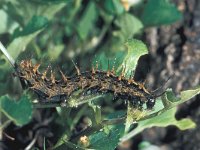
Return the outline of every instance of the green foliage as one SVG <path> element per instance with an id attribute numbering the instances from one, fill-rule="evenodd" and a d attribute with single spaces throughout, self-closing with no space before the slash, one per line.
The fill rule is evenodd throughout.
<path id="1" fill-rule="evenodd" d="M 111 150 L 115 149 L 117 146 L 121 137 L 123 136 L 124 132 L 124 125 L 122 124 L 117 124 L 119 125 L 106 126 L 93 134 L 89 136 L 89 144 L 88 148 L 102 150 L 106 149 Z M 125 114 L 123 111 L 117 111 L 113 113 L 108 115 L 106 118 L 111 119 L 109 120 L 116 119 L 117 119 L 121 117 Z"/>
<path id="2" fill-rule="evenodd" d="M 143 9 L 138 12 L 141 16 L 134 14 L 134 5 L 130 11 L 126 11 L 120 0 L 98 0 L 85 2 L 81 0 L 76 0 L 72 1 L 66 0 L 44 0 L 46 1 L 34 0 L 29 1 L 23 0 L 15 0 L 11 1 L 5 0 L 0 1 L 0 14 L 3 20 L 0 24 L 1 41 L 7 46 L 8 52 L 17 62 L 21 59 L 26 59 L 31 57 L 34 62 L 40 62 L 46 66 L 52 62 L 52 68 L 60 68 L 69 74 L 73 72 L 74 68 L 71 59 L 81 65 L 81 70 L 86 70 L 90 69 L 98 64 L 99 69 L 106 70 L 114 68 L 118 76 L 124 68 L 127 79 L 135 69 L 139 58 L 148 53 L 147 46 L 140 40 L 134 39 L 141 37 L 143 30 L 149 26 L 156 26 L 173 23 L 181 18 L 181 15 L 177 8 L 167 0 L 149 0 L 146 4 L 141 2 Z M 188 119 L 176 120 L 175 116 L 176 110 L 176 106 L 190 99 L 194 96 L 200 93 L 200 87 L 182 92 L 178 99 L 169 89 L 162 98 L 158 98 L 154 109 L 150 111 L 134 109 L 130 104 L 126 107 L 124 100 L 112 101 L 112 95 L 96 95 L 84 96 L 80 95 L 81 91 L 76 91 L 70 98 L 67 104 L 68 108 L 56 108 L 57 112 L 54 112 L 55 118 L 54 123 L 60 128 L 55 128 L 54 132 L 57 143 L 54 147 L 56 149 L 106 149 L 111 150 L 117 147 L 119 142 L 129 139 L 145 129 L 155 126 L 161 127 L 165 127 L 169 125 L 174 125 L 183 130 L 195 127 L 195 123 Z M 5 56 L 1 54 L 0 59 L 0 95 L 1 111 L 7 119 L 12 121 L 17 125 L 21 126 L 30 122 L 33 110 L 32 105 L 35 107 L 39 105 L 33 104 L 27 93 L 22 94 L 19 79 L 11 77 L 11 67 L 5 60 Z M 88 128 L 83 132 L 75 136 L 74 131 L 83 116 L 87 116 Z M 80 144 L 80 137 L 87 136 L 88 144 L 84 145 Z M 17 102 L 6 94 L 11 94 L 17 97 L 22 96 Z M 137 124 L 136 128 L 129 132 L 131 126 Z M 120 106 L 124 106 L 121 111 L 116 110 Z M 48 149 L 46 143 L 43 147 Z M 44 105 L 45 108 L 50 106 Z"/>
<path id="3" fill-rule="evenodd" d="M 21 126 L 28 123 L 31 120 L 32 116 L 32 104 L 29 98 L 26 96 L 21 97 L 19 101 L 17 102 L 12 99 L 7 95 L 0 97 L 0 111 L 2 112 L 11 120 L 17 125 Z"/>
<path id="4" fill-rule="evenodd" d="M 125 44 L 124 44 L 127 49 L 121 52 L 111 53 L 110 55 L 106 56 L 105 52 L 98 53 L 95 57 L 93 61 L 93 65 L 94 67 L 96 63 L 100 64 L 101 68 L 104 70 L 112 69 L 113 66 L 119 75 L 124 67 L 125 69 L 125 74 L 128 79 L 131 74 L 132 76 L 132 71 L 134 71 L 136 67 L 139 57 L 148 53 L 147 47 L 146 46 L 142 41 L 134 39 L 130 39 L 125 42 Z M 109 63 L 108 61 L 109 59 Z M 111 68 L 108 68 L 109 67 Z"/>
<path id="5" fill-rule="evenodd" d="M 94 3 L 92 2 L 91 1 L 87 7 L 86 11 L 84 12 L 83 16 L 80 21 L 77 27 L 77 29 L 78 33 L 82 40 L 85 40 L 88 35 L 90 30 L 93 28 L 94 22 L 97 17 L 96 7 Z"/>
<path id="6" fill-rule="evenodd" d="M 174 4 L 170 3 L 170 1 L 168 0 L 148 0 L 148 1 L 144 9 L 144 11 L 142 15 L 142 22 L 143 22 L 145 26 L 157 26 L 165 24 L 170 24 L 176 21 L 181 19 L 182 17 L 182 15 L 175 6 Z"/>
<path id="7" fill-rule="evenodd" d="M 5 11 L 1 10 L 0 11 L 1 20 L 0 25 L 0 34 L 2 34 L 8 32 L 12 32 L 13 28 L 15 28 L 16 24 L 14 21 L 8 21 L 9 16 Z"/>
<path id="8" fill-rule="evenodd" d="M 200 93 L 200 88 L 195 88 L 197 89 L 189 90 L 181 92 L 181 98 L 176 98 L 172 92 L 172 91 L 168 90 L 162 99 L 160 98 L 157 99 L 156 104 L 153 111 L 144 111 L 146 110 L 141 111 L 131 107 L 132 106 L 128 105 L 128 109 L 126 123 L 126 127 L 124 128 L 123 124 L 112 126 L 105 124 L 102 125 L 103 122 L 99 123 L 101 124 L 93 127 L 91 130 L 97 131 L 90 135 L 89 136 L 89 144 L 86 148 L 103 149 L 114 149 L 119 141 L 125 141 L 129 139 L 145 129 L 156 126 L 159 127 L 165 127 L 171 125 L 177 126 L 179 129 L 184 130 L 192 128 L 196 126 L 194 122 L 190 119 L 186 119 L 176 120 L 175 116 L 176 110 L 176 106 L 190 99 L 196 95 Z M 145 45 L 140 41 L 136 40 L 128 40 L 126 44 L 130 52 L 125 59 L 124 63 L 128 62 L 126 65 L 130 64 L 129 59 L 133 60 L 130 62 L 133 63 L 132 68 L 135 68 L 135 66 L 139 57 L 147 53 L 147 49 Z M 137 127 L 132 130 L 132 131 L 128 133 L 123 136 L 124 132 L 129 130 L 129 127 L 134 123 L 138 123 Z M 106 68 L 105 55 L 102 58 L 102 53 L 99 58 L 99 59 L 103 65 L 104 61 Z M 107 140 L 113 144 L 102 144 Z M 118 116 L 115 119 L 119 118 L 117 111 L 115 116 Z M 109 118 L 111 122 L 113 118 Z M 76 100 L 72 102 L 76 103 Z M 86 133 L 82 135 L 88 135 Z M 64 141 L 63 144 L 67 144 Z M 133 57 L 136 59 L 132 59 Z"/>
<path id="9" fill-rule="evenodd" d="M 21 36 L 25 36 L 33 33 L 43 28 L 48 25 L 48 19 L 42 16 L 33 16 L 31 20 L 28 23 L 23 29 L 24 30 L 20 30 L 20 28 L 18 28 L 14 31 L 13 35 L 13 39 L 14 39 Z"/>
<path id="10" fill-rule="evenodd" d="M 5 34 L 7 30 L 11 32 L 10 37 L 10 39 L 14 39 L 8 45 L 7 49 L 9 54 L 16 60 L 17 58 L 24 50 L 33 39 L 47 26 L 48 20 L 45 18 L 52 19 L 55 14 L 62 8 L 66 5 L 62 3 L 58 3 L 50 5 L 51 6 L 45 5 L 40 5 L 39 3 L 35 3 L 30 1 L 24 1 L 24 0 L 8 2 L 5 0 L 1 1 L 0 6 L 1 7 L 5 8 L 2 10 L 7 13 L 6 22 L 7 20 L 8 25 L 8 29 L 5 30 Z M 6 81 L 6 84 L 0 82 L 1 92 L 0 91 L 1 94 L 5 94 L 6 90 L 8 90 L 13 83 L 10 82 L 13 82 L 6 77 L 10 77 L 10 71 L 7 71 L 12 67 L 7 63 L 5 63 L 7 60 L 3 54 L 1 57 L 0 55 L 0 61 L 3 62 L 0 66 L 0 71 L 2 75 L 1 77 L 0 75 L 0 81 Z M 22 31 L 18 31 L 20 27 L 24 27 Z M 16 32 L 14 33 L 13 27 L 15 27 Z M 22 6 L 20 2 L 24 3 L 23 4 Z M 8 23 L 14 24 L 13 26 Z M 16 89 L 20 89 L 22 87 L 20 87 Z M 36 11 L 37 13 L 39 15 L 36 15 Z M 15 39 L 12 38 L 15 37 Z M 29 8 L 28 10 L 26 9 Z M 20 82 L 15 82 L 18 83 Z"/>
<path id="11" fill-rule="evenodd" d="M 121 29 L 113 34 L 118 35 L 124 40 L 125 40 L 132 37 L 136 34 L 140 32 L 139 31 L 143 28 L 143 25 L 141 21 L 133 15 L 129 13 L 125 13 L 119 16 L 118 17 L 115 21 L 116 26 L 117 26 Z"/>
<path id="12" fill-rule="evenodd" d="M 108 133 L 106 133 L 102 128 L 102 131 L 97 132 L 93 134 L 90 136 L 89 137 L 90 144 L 89 148 L 94 149 L 103 150 L 107 149 L 108 150 L 112 150 L 116 148 L 119 142 L 120 137 L 123 135 L 124 130 L 124 126 L 122 125 L 117 125 L 107 129 L 108 131 Z"/>
<path id="13" fill-rule="evenodd" d="M 189 90 L 183 91 L 179 94 L 181 94 L 180 98 L 176 98 L 171 90 L 168 90 L 164 95 L 162 98 L 162 102 L 164 106 L 165 107 L 160 107 L 159 100 L 161 103 L 161 99 L 157 99 L 156 105 L 159 105 L 160 110 L 157 110 L 148 116 L 144 117 L 143 119 L 138 121 L 138 126 L 132 131 L 123 137 L 121 140 L 124 141 L 134 136 L 145 129 L 148 128 L 155 126 L 160 127 L 165 127 L 170 125 L 174 125 L 178 127 L 179 129 L 183 130 L 193 128 L 195 128 L 196 125 L 195 124 L 191 119 L 184 119 L 178 120 L 175 118 L 175 114 L 177 109 L 176 106 L 191 99 L 193 97 L 200 93 L 200 87 L 197 87 L 197 88 Z"/>
<path id="14" fill-rule="evenodd" d="M 126 69 L 125 70 L 125 71 L 129 78 L 130 74 L 131 76 L 132 71 L 134 71 L 136 67 L 138 61 L 141 56 L 147 54 L 148 52 L 146 45 L 142 42 L 138 40 L 134 40 L 130 39 L 125 43 L 125 45 L 128 49 L 128 52 L 125 58 L 124 59 L 123 63 Z"/>
<path id="15" fill-rule="evenodd" d="M 118 15 L 123 13 L 124 12 L 124 8 L 121 3 L 120 0 L 104 0 L 104 4 L 105 8 L 110 14 L 114 15 Z"/>

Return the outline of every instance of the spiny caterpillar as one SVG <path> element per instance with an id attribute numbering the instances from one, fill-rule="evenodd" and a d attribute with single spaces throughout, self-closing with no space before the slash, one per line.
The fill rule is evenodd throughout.
<path id="1" fill-rule="evenodd" d="M 40 102 L 48 102 L 53 101 L 62 102 L 66 102 L 68 98 L 72 95 L 72 93 L 80 89 L 81 89 L 83 94 L 97 94 L 112 93 L 115 99 L 124 99 L 128 100 L 135 106 L 143 107 L 142 106 L 145 102 L 148 109 L 152 109 L 155 103 L 155 99 L 153 95 L 145 88 L 143 83 L 138 83 L 131 78 L 127 79 L 124 77 L 123 72 L 120 76 L 116 76 L 113 71 L 107 71 L 107 72 L 99 70 L 92 68 L 92 71 L 80 72 L 79 68 L 75 65 L 77 72 L 77 74 L 71 77 L 66 77 L 60 69 L 61 79 L 56 81 L 54 73 L 53 74 L 52 70 L 49 78 L 46 77 L 49 67 L 42 73 L 40 73 L 39 68 L 40 64 L 33 65 L 30 60 L 22 60 L 20 64 L 16 66 L 16 71 L 18 75 L 22 82 L 26 83 L 30 89 L 36 93 Z"/>
<path id="2" fill-rule="evenodd" d="M 161 95 L 156 95 L 155 92 L 149 92 L 145 87 L 143 83 L 136 82 L 132 77 L 127 80 L 124 76 L 124 70 L 119 76 L 115 75 L 114 71 L 104 71 L 92 68 L 92 70 L 90 71 L 81 72 L 78 67 L 74 64 L 77 71 L 76 75 L 70 77 L 66 77 L 62 71 L 60 71 L 61 76 L 61 80 L 56 80 L 54 74 L 51 69 L 51 74 L 48 79 L 47 74 L 49 67 L 41 74 L 39 70 L 40 64 L 33 65 L 30 60 L 23 60 L 17 65 L 7 52 L 4 46 L 0 42 L 0 48 L 4 54 L 5 54 L 9 61 L 14 67 L 16 72 L 16 75 L 20 78 L 21 82 L 34 92 L 38 97 L 39 102 L 44 103 L 53 102 L 62 103 L 66 103 L 72 94 L 78 90 L 82 89 L 82 95 L 102 94 L 111 93 L 113 94 L 114 99 L 122 99 L 127 100 L 137 107 L 142 108 L 143 104 L 146 104 L 147 109 L 152 109 L 155 104 L 155 98 Z"/>

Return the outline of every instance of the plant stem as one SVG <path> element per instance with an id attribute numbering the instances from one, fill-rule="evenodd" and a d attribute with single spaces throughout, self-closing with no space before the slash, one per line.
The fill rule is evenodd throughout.
<path id="1" fill-rule="evenodd" d="M 15 61 L 14 60 L 10 55 L 7 50 L 1 42 L 0 40 L 0 49 L 6 57 L 11 65 L 14 67 L 15 67 Z"/>

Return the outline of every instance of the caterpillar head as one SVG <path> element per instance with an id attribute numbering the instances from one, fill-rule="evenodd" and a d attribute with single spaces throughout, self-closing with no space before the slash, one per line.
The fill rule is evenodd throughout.
<path id="1" fill-rule="evenodd" d="M 147 100 L 146 105 L 147 109 L 151 110 L 155 104 L 156 101 L 154 97 L 152 96 L 148 97 Z"/>

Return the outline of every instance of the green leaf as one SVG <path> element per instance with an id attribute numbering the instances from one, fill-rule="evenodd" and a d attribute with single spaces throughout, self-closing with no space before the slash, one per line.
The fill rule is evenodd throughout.
<path id="1" fill-rule="evenodd" d="M 118 144 L 120 138 L 124 133 L 124 126 L 123 124 L 120 124 L 116 125 L 104 126 L 104 128 L 99 131 L 96 132 L 89 136 L 89 142 L 90 144 L 88 148 L 102 150 L 111 150 L 115 149 Z M 125 115 L 125 111 L 116 111 L 116 112 L 109 114 L 106 118 L 109 120 L 120 118 L 124 116 Z"/>
<path id="2" fill-rule="evenodd" d="M 33 16 L 32 18 L 26 26 L 21 30 L 19 29 L 21 28 L 17 28 L 14 33 L 13 35 L 13 39 L 18 37 L 21 36 L 25 36 L 33 33 L 41 29 L 46 27 L 48 24 L 48 19 L 46 17 L 40 16 Z"/>
<path id="3" fill-rule="evenodd" d="M 137 122 L 138 124 L 138 126 L 133 130 L 122 138 L 121 140 L 124 141 L 128 139 L 129 139 L 137 134 L 147 128 L 150 128 L 155 126 L 160 127 L 165 127 L 170 125 L 174 125 L 178 127 L 180 130 L 184 130 L 197 127 L 196 126 L 196 124 L 190 119 L 185 118 L 180 120 L 176 120 L 175 115 L 177 109 L 176 106 L 187 101 L 193 97 L 200 93 L 200 86 L 190 90 L 182 91 L 180 95 L 182 95 L 181 96 L 177 98 L 173 93 L 172 90 L 167 90 L 165 94 L 162 96 L 162 102 L 159 97 L 156 101 L 156 103 L 152 112 L 146 112 L 150 115 L 143 116 L 145 117 L 141 119 Z M 128 126 L 129 128 L 130 124 L 128 121 Z M 161 101 L 163 104 L 164 105 L 161 105 Z M 129 118 L 130 120 L 130 115 Z"/>
<path id="4" fill-rule="evenodd" d="M 133 38 L 136 34 L 140 33 L 140 32 L 143 27 L 143 25 L 141 21 L 133 15 L 129 13 L 124 13 L 118 16 L 114 19 L 114 23 L 117 27 L 117 29 L 113 30 L 112 34 L 112 38 L 108 41 L 107 40 L 106 46 L 108 47 L 109 51 L 114 51 L 119 50 L 117 51 L 123 50 L 123 45 L 127 40 L 128 39 Z"/>
<path id="5" fill-rule="evenodd" d="M 182 15 L 178 10 L 175 5 L 169 2 L 169 0 L 148 0 L 148 1 L 144 9 L 144 11 L 142 15 L 142 21 L 145 26 L 157 26 L 165 24 L 170 24 L 175 22 L 176 21 L 180 20 L 182 17 Z"/>
<path id="6" fill-rule="evenodd" d="M 14 20 L 13 22 L 13 18 L 12 20 L 11 18 L 5 11 L 1 10 L 0 11 L 1 20 L 0 25 L 0 34 L 6 33 L 10 32 L 8 33 L 12 33 L 13 29 L 16 28 L 17 24 Z"/>
<path id="7" fill-rule="evenodd" d="M 37 14 L 39 16 L 43 16 L 50 20 L 54 17 L 55 13 L 56 13 L 60 10 L 65 6 L 66 6 L 67 2 L 55 2 L 54 0 L 54 3 L 40 2 L 42 1 L 38 2 L 23 0 L 14 0 L 7 2 L 7 0 L 3 0 L 3 4 L 4 8 L 6 8 L 5 10 L 8 14 L 10 16 L 16 21 L 23 27 L 27 24 L 32 17 Z M 59 0 L 55 0 L 57 1 Z"/>
<path id="8" fill-rule="evenodd" d="M 99 131 L 89 136 L 89 140 L 90 144 L 89 148 L 93 149 L 104 150 L 112 150 L 116 148 L 118 144 L 119 140 L 119 138 L 123 135 L 124 131 L 124 125 L 115 125 L 117 126 L 112 126 L 112 127 L 108 129 L 108 133 L 107 134 L 105 130 Z"/>
<path id="9" fill-rule="evenodd" d="M 32 114 L 32 104 L 26 95 L 22 96 L 18 102 L 17 102 L 13 100 L 7 95 L 4 96 L 0 97 L 0 110 L 11 120 L 17 125 L 21 126 L 27 123 L 31 120 Z"/>
<path id="10" fill-rule="evenodd" d="M 131 74 L 132 76 L 132 71 L 134 71 L 136 67 L 138 61 L 140 57 L 141 56 L 147 54 L 148 54 L 148 50 L 146 46 L 142 41 L 134 39 L 129 39 L 125 44 L 125 45 L 128 49 L 128 53 L 127 54 L 123 61 L 122 65 L 118 68 L 117 73 L 121 68 L 122 70 L 122 66 L 126 67 L 125 68 L 125 73 L 128 78 Z"/>
<path id="11" fill-rule="evenodd" d="M 24 27 L 26 35 L 25 37 L 25 35 L 21 37 L 16 38 L 8 45 L 7 50 L 8 48 L 8 52 L 16 61 L 16 59 L 21 52 L 25 50 L 26 47 L 30 42 L 32 40 L 46 27 L 47 23 L 46 17 L 49 20 L 51 20 L 57 12 L 63 8 L 66 4 L 64 3 L 57 3 L 49 5 L 39 5 L 38 3 L 34 3 L 30 1 L 20 0 L 25 5 L 21 5 L 19 1 L 12 2 L 8 4 L 6 2 L 6 6 L 9 6 L 7 11 L 6 12 L 11 16 L 14 18 L 18 18 L 17 20 L 23 27 L 24 23 L 28 25 Z M 27 8 L 31 8 L 24 18 L 23 17 L 24 20 L 21 18 L 15 16 L 23 16 L 27 11 L 26 7 Z M 0 66 L 0 68 L 8 69 L 8 63 L 4 63 L 6 64 Z M 0 59 L 8 60 L 3 56 Z M 38 16 L 32 17 L 36 14 L 38 14 Z M 32 30 L 32 24 L 34 28 Z M 37 21 L 36 23 L 33 21 Z M 26 33 L 31 32 L 28 34 Z M 37 13 L 35 12 L 36 10 L 37 12 Z"/>
<path id="12" fill-rule="evenodd" d="M 123 67 L 125 67 L 125 73 L 126 77 L 129 77 L 135 69 L 139 58 L 143 55 L 148 53 L 147 47 L 146 46 L 142 41 L 134 39 L 129 39 L 125 44 L 125 45 L 127 48 L 127 50 L 125 51 L 120 51 L 114 52 L 107 56 L 105 52 L 101 52 L 96 55 L 93 61 L 93 66 L 97 65 L 96 64 L 96 63 L 100 66 L 102 70 L 108 70 L 108 60 L 109 62 L 109 68 L 111 71 L 112 67 L 114 67 L 117 74 L 120 74 L 122 70 Z"/>
<path id="13" fill-rule="evenodd" d="M 129 38 L 131 38 L 143 28 L 143 24 L 142 23 L 139 19 L 132 15 L 128 13 L 125 13 L 121 15 L 115 20 L 115 24 L 122 30 L 119 31 L 120 33 L 118 33 L 119 34 L 121 33 L 122 34 L 124 39 L 125 40 Z M 116 34 L 117 34 L 117 33 L 114 33 Z"/>
<path id="14" fill-rule="evenodd" d="M 199 94 L 200 94 L 200 86 L 199 86 L 195 88 L 190 90 L 183 91 L 179 94 L 181 94 L 180 98 L 181 96 L 181 101 L 184 102 L 190 99 Z"/>
<path id="15" fill-rule="evenodd" d="M 168 104 L 167 107 L 169 108 L 174 107 L 189 100 L 195 96 L 199 94 L 200 94 L 200 86 L 198 86 L 194 88 L 189 90 L 181 91 L 180 96 L 178 97 L 175 96 L 171 89 L 167 90 L 165 95 L 163 95 L 162 99 L 164 102 L 162 103 L 166 103 Z"/>
<path id="16" fill-rule="evenodd" d="M 93 26 L 95 21 L 97 17 L 97 13 L 95 4 L 92 2 L 90 2 L 86 9 L 86 10 L 83 15 L 77 27 L 77 29 L 78 33 L 82 40 L 86 39 Z"/>
<path id="17" fill-rule="evenodd" d="M 93 60 L 93 66 L 95 67 L 97 64 L 101 70 L 107 71 L 108 69 L 112 69 L 113 66 L 115 69 L 119 67 L 121 65 L 126 54 L 126 51 L 120 51 L 113 53 L 107 55 L 104 51 L 99 52 L 101 53 L 96 54 Z"/>
<path id="18" fill-rule="evenodd" d="M 18 24 L 22 25 L 23 23 L 23 16 L 20 8 L 18 11 L 17 7 L 19 6 L 23 7 L 21 6 L 23 5 L 19 5 L 17 6 L 15 2 L 13 1 L 9 2 L 9 3 L 4 0 L 2 3 L 2 6 L 6 8 L 5 10 L 4 8 L 4 10 L 11 19 L 12 17 L 12 20 L 17 22 Z M 15 4 L 16 6 L 16 7 L 14 6 Z"/>
<path id="19" fill-rule="evenodd" d="M 138 122 L 138 126 L 133 130 L 122 138 L 121 140 L 124 141 L 131 138 L 132 137 L 141 132 L 145 129 L 150 128 L 155 126 L 160 127 L 166 127 L 170 125 L 174 125 L 178 127 L 179 129 L 184 130 L 192 128 L 195 128 L 196 125 L 195 124 L 191 119 L 186 119 L 176 120 L 175 116 L 176 110 L 176 108 L 171 108 L 173 109 L 170 109 L 158 114 L 157 116 L 152 117 L 152 118 L 141 121 Z"/>
<path id="20" fill-rule="evenodd" d="M 123 13 L 124 12 L 124 8 L 122 4 L 119 0 L 105 0 L 104 2 L 104 6 L 107 11 L 111 14 L 114 15 L 118 15 Z"/>
<path id="21" fill-rule="evenodd" d="M 8 45 L 7 49 L 9 54 L 16 60 L 16 59 L 23 50 L 24 52 L 24 48 L 26 48 L 26 47 L 31 41 L 32 40 L 44 29 L 41 29 L 33 33 L 26 36 L 19 37 L 15 39 Z"/>

